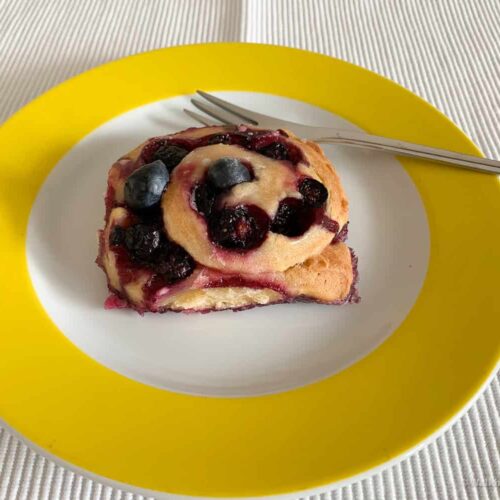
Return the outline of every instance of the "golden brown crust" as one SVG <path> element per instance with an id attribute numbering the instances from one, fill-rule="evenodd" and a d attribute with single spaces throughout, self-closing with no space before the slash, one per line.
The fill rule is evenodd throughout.
<path id="1" fill-rule="evenodd" d="M 303 262 L 285 271 L 284 276 L 286 287 L 291 295 L 310 297 L 323 302 L 333 302 L 343 300 L 349 293 L 354 279 L 351 252 L 345 243 L 340 242 L 326 247 L 321 254 L 310 258 Z"/>
<path id="2" fill-rule="evenodd" d="M 162 301 L 161 306 L 170 310 L 179 311 L 192 310 L 202 311 L 213 310 L 236 309 L 267 305 L 283 301 L 283 294 L 274 290 L 264 288 L 260 289 L 245 287 L 219 287 L 217 288 L 193 289 L 186 290 L 167 297 Z"/>

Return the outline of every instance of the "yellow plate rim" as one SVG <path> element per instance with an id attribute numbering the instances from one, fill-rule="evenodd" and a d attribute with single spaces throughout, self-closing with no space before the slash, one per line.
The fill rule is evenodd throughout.
<path id="1" fill-rule="evenodd" d="M 439 429 L 412 448 L 406 451 L 389 461 L 350 477 L 328 484 L 313 488 L 281 494 L 273 494 L 272 498 L 278 500 L 296 500 L 296 498 L 323 494 L 331 490 L 340 488 L 368 478 L 400 463 L 412 455 L 418 452 L 440 437 L 462 418 L 477 401 L 486 387 L 492 382 L 500 365 L 500 361 L 475 395 L 466 403 L 464 407 Z M 214 496 L 197 496 L 167 493 L 156 490 L 140 488 L 104 477 L 78 467 L 48 452 L 44 449 L 28 440 L 5 422 L 0 419 L 2 426 L 8 429 L 12 435 L 39 454 L 52 461 L 56 464 L 92 480 L 114 488 L 121 489 L 129 493 L 133 493 L 145 496 L 151 496 L 159 500 L 210 500 Z M 239 497 L 230 497 L 234 500 L 257 500 L 268 498 L 267 496 L 243 496 Z"/>

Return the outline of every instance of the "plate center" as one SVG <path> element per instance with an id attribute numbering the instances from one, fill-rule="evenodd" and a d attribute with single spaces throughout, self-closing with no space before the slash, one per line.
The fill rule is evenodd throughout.
<path id="1" fill-rule="evenodd" d="M 173 391 L 212 396 L 250 396 L 287 390 L 327 377 L 343 369 L 369 353 L 395 330 L 411 309 L 423 284 L 429 258 L 429 232 L 424 208 L 416 187 L 397 160 L 390 155 L 335 146 L 325 146 L 324 150 L 337 169 L 350 201 L 351 212 L 348 244 L 354 248 L 359 258 L 361 304 L 337 307 L 311 304 L 285 304 L 235 313 L 141 315 L 129 310 L 105 311 L 102 306 L 107 294 L 105 275 L 94 263 L 97 252 L 96 230 L 103 227 L 104 205 L 103 197 L 109 167 L 117 158 L 149 137 L 173 132 L 195 125 L 181 110 L 189 105 L 189 97 L 181 96 L 141 107 L 119 116 L 96 129 L 73 148 L 55 167 L 45 181 L 33 206 L 28 228 L 27 247 L 28 266 L 34 287 L 46 311 L 65 336 L 87 354 L 107 367 L 141 382 Z M 353 124 L 321 109 L 295 100 L 263 94 L 240 92 L 219 92 L 220 96 L 243 106 L 298 122 L 356 130 Z"/>

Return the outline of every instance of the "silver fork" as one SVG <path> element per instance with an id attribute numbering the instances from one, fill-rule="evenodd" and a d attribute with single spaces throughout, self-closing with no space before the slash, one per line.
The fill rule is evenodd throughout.
<path id="1" fill-rule="evenodd" d="M 187 109 L 183 109 L 190 117 L 205 125 L 215 125 L 228 124 L 237 125 L 243 123 L 271 129 L 286 128 L 301 137 L 321 143 L 342 145 L 394 153 L 400 155 L 425 159 L 458 167 L 493 174 L 500 174 L 500 161 L 460 153 L 447 150 L 354 131 L 349 131 L 332 128 L 310 126 L 283 120 L 252 111 L 236 105 L 198 89 L 197 94 L 206 100 L 191 99 L 192 104 L 209 117 Z"/>

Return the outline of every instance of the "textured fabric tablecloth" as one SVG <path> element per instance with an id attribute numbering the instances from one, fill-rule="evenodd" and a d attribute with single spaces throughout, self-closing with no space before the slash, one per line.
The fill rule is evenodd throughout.
<path id="1" fill-rule="evenodd" d="M 245 41 L 286 45 L 323 53 L 347 60 L 373 70 L 398 82 L 429 101 L 452 119 L 476 142 L 487 156 L 500 158 L 500 0 L 439 0 L 412 1 L 380 0 L 365 1 L 345 0 L 109 0 L 0 0 L 0 122 L 36 96 L 65 79 L 101 63 L 137 52 L 174 45 L 215 41 Z M 399 464 L 369 478 L 312 498 L 337 499 L 450 499 L 500 498 L 500 388 L 499 379 L 495 378 L 471 409 L 454 426 L 425 448 Z M 142 496 L 100 484 L 63 468 L 37 454 L 0 427 L 0 500 L 13 499 L 138 499 Z"/>

